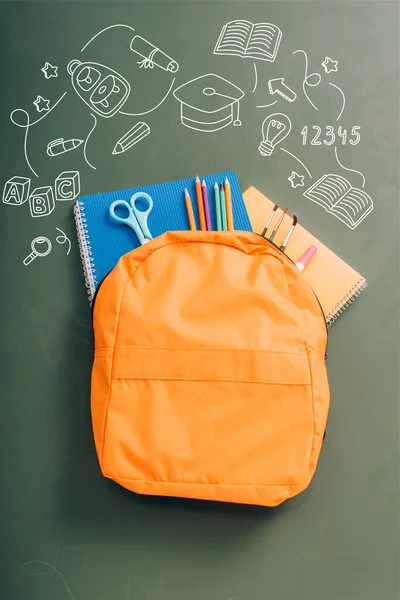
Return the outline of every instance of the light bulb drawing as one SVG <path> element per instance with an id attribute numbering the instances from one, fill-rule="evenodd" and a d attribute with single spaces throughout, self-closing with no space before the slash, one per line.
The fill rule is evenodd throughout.
<path id="1" fill-rule="evenodd" d="M 282 113 L 275 113 L 268 116 L 263 122 L 261 130 L 262 132 L 262 140 L 259 146 L 259 151 L 262 156 L 271 156 L 276 146 L 282 142 L 290 133 L 292 125 L 288 116 Z"/>

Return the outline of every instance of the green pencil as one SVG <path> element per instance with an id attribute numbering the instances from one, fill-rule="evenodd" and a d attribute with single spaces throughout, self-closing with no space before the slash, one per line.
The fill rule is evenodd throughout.
<path id="1" fill-rule="evenodd" d="M 214 186 L 215 209 L 216 215 L 217 227 L 217 231 L 221 231 L 222 229 L 221 213 L 220 200 L 219 188 L 217 183 L 215 183 Z"/>
<path id="2" fill-rule="evenodd" d="M 227 214 L 226 209 L 225 194 L 223 184 L 221 184 L 220 187 L 220 200 L 221 214 L 222 228 L 223 232 L 228 230 L 227 223 Z"/>

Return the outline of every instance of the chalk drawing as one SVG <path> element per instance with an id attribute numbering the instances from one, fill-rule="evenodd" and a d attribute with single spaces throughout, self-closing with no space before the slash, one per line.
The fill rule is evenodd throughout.
<path id="1" fill-rule="evenodd" d="M 303 187 L 304 185 L 304 176 L 300 175 L 296 172 L 292 171 L 291 175 L 287 178 L 290 183 L 292 188 Z"/>
<path id="2" fill-rule="evenodd" d="M 308 74 L 308 57 L 305 51 L 300 48 L 292 53 L 293 55 L 299 53 L 303 53 L 305 60 L 305 69 L 303 82 L 302 84 L 303 92 L 308 101 L 313 107 L 316 110 L 318 110 L 317 106 L 312 102 L 306 91 L 306 86 L 311 87 L 315 87 L 320 84 L 321 80 L 321 75 L 318 73 L 314 73 Z"/>
<path id="3" fill-rule="evenodd" d="M 73 200 L 79 195 L 80 191 L 80 175 L 78 171 L 64 171 L 56 178 L 55 183 L 55 195 L 57 201 L 62 201 Z"/>
<path id="4" fill-rule="evenodd" d="M 50 110 L 49 105 L 51 100 L 45 99 L 40 95 L 38 95 L 36 99 L 33 103 L 35 105 L 37 112 L 41 112 L 48 111 Z"/>
<path id="5" fill-rule="evenodd" d="M 119 28 L 117 27 L 126 28 L 134 32 L 136 32 L 134 28 L 128 25 L 124 24 L 114 24 L 109 26 L 108 26 L 103 29 L 97 33 L 82 47 L 81 52 L 83 52 L 97 37 L 101 35 L 105 32 L 114 28 Z"/>
<path id="6" fill-rule="evenodd" d="M 271 62 L 275 61 L 282 37 L 282 32 L 276 25 L 269 23 L 258 23 L 254 24 L 248 21 L 242 20 L 234 20 L 224 25 L 221 31 L 215 47 L 213 53 L 221 55 L 231 55 L 243 58 L 250 58 L 254 60 L 262 60 Z"/>
<path id="7" fill-rule="evenodd" d="M 293 158 L 300 164 L 301 164 L 309 176 L 311 179 L 312 177 L 312 176 L 309 170 L 300 159 L 290 152 L 283 148 L 280 148 L 280 150 L 291 156 Z"/>
<path id="8" fill-rule="evenodd" d="M 18 127 L 25 128 L 24 143 L 24 153 L 26 162 L 29 168 L 33 174 L 37 177 L 39 177 L 35 170 L 33 168 L 29 160 L 27 152 L 27 143 L 28 133 L 30 128 L 38 123 L 43 119 L 50 114 L 50 113 L 61 101 L 65 96 L 67 92 L 65 92 L 52 106 L 45 114 L 40 117 L 35 121 L 31 122 L 30 117 L 27 111 L 23 109 L 18 108 L 12 111 L 10 115 L 10 120 Z M 25 122 L 18 122 L 17 116 L 21 114 L 24 116 Z"/>
<path id="9" fill-rule="evenodd" d="M 309 140 L 308 135 L 309 129 L 307 125 L 303 127 L 300 133 L 302 137 L 302 145 L 306 145 L 309 141 L 309 145 L 319 146 L 323 143 L 324 145 L 329 146 L 334 145 L 337 135 L 341 140 L 343 146 L 348 142 L 352 145 L 357 145 L 360 141 L 361 137 L 359 131 L 362 127 L 358 126 L 352 126 L 350 137 L 347 137 L 348 131 L 340 126 L 335 131 L 335 128 L 329 125 L 325 126 L 325 130 L 322 141 L 320 139 L 322 133 L 322 129 L 317 125 L 313 125 L 312 128 L 317 133 Z"/>
<path id="10" fill-rule="evenodd" d="M 340 111 L 336 119 L 336 121 L 338 121 L 342 115 L 342 114 L 344 110 L 346 101 L 344 93 L 340 87 L 330 82 L 328 84 L 337 89 L 338 89 L 341 94 L 342 98 L 342 106 Z"/>
<path id="11" fill-rule="evenodd" d="M 298 95 L 289 87 L 284 83 L 284 78 L 276 78 L 268 81 L 268 88 L 271 95 L 277 94 L 279 95 L 289 102 L 295 101 Z"/>
<path id="12" fill-rule="evenodd" d="M 362 180 L 363 180 L 362 187 L 363 189 L 365 186 L 366 181 L 365 177 L 360 171 L 353 169 L 348 168 L 343 165 L 339 160 L 337 153 L 337 148 L 335 147 L 334 151 L 336 160 L 340 167 L 345 170 L 347 171 L 356 173 L 361 176 Z"/>
<path id="13" fill-rule="evenodd" d="M 62 244 L 66 243 L 68 246 L 67 255 L 69 255 L 71 248 L 71 241 L 61 229 L 57 227 L 56 230 L 60 232 L 62 234 L 58 236 L 56 236 L 56 241 L 58 244 Z"/>
<path id="14" fill-rule="evenodd" d="M 256 108 L 262 108 L 260 109 L 270 107 L 277 103 L 279 101 L 277 100 L 276 100 L 271 103 L 266 105 L 257 105 Z"/>
<path id="15" fill-rule="evenodd" d="M 158 48 L 140 36 L 135 35 L 130 42 L 130 49 L 134 52 L 141 55 L 143 59 L 139 64 L 146 68 L 152 68 L 156 66 L 171 73 L 175 73 L 179 68 L 178 63 L 172 59 Z M 102 114 L 102 116 L 111 116 L 117 112 L 129 116 L 140 116 L 151 113 L 162 105 L 169 95 L 175 83 L 175 76 L 168 90 L 162 99 L 151 109 L 135 113 L 121 111 L 122 105 L 114 112 L 108 115 Z M 125 24 L 114 24 L 103 29 L 97 33 L 81 48 L 82 53 L 97 37 L 114 28 L 126 28 L 135 33 L 135 28 Z M 116 77 L 124 79 L 124 88 L 131 85 L 122 76 L 113 71 L 114 83 L 119 87 Z M 101 114 L 88 102 L 93 102 L 92 97 L 93 93 L 91 90 L 89 94 L 84 94 L 87 99 L 81 98 L 99 114 Z M 112 94 L 106 100 L 116 102 L 117 98 Z M 99 70 L 95 65 L 97 63 L 85 63 L 94 69 Z M 104 81 L 102 86 L 97 83 L 97 89 L 104 87 Z M 93 168 L 96 168 L 89 163 L 85 155 L 86 162 Z M 102 65 L 97 65 L 103 69 L 109 68 Z M 111 81 L 107 81 L 106 84 L 111 84 Z M 119 89 L 118 93 L 123 93 Z M 78 94 L 82 97 L 82 93 Z"/>
<path id="16" fill-rule="evenodd" d="M 30 600 L 53 600 L 65 598 L 65 592 L 71 600 L 76 600 L 66 581 L 60 571 L 50 564 L 44 561 L 37 560 L 30 561 L 20 566 L 17 570 L 15 576 L 15 582 L 18 587 L 24 590 L 24 597 Z"/>
<path id="17" fill-rule="evenodd" d="M 51 65 L 50 63 L 46 61 L 44 66 L 41 69 L 46 79 L 48 79 L 54 77 L 54 78 L 58 77 L 58 67 L 56 66 Z"/>
<path id="18" fill-rule="evenodd" d="M 150 128 L 145 122 L 139 122 L 125 133 L 116 143 L 112 152 L 113 155 L 117 155 L 123 153 L 129 149 L 140 141 L 145 137 L 150 134 Z"/>
<path id="19" fill-rule="evenodd" d="M 353 126 L 352 128 L 351 135 L 354 135 L 355 139 L 353 140 L 350 139 L 349 142 L 352 145 L 357 145 L 360 141 L 361 138 L 358 130 L 362 129 L 361 128 L 360 126 Z"/>
<path id="20" fill-rule="evenodd" d="M 372 199 L 367 193 L 360 189 L 353 187 L 348 180 L 341 176 L 334 174 L 325 174 L 302 194 L 307 198 L 323 207 L 328 213 L 333 215 L 353 231 L 370 213 L 374 207 Z"/>
<path id="21" fill-rule="evenodd" d="M 26 177 L 14 176 L 7 181 L 4 187 L 3 192 L 2 200 L 4 204 L 17 206 L 21 205 L 27 201 L 29 197 L 30 186 L 31 184 L 31 179 Z"/>
<path id="22" fill-rule="evenodd" d="M 81 139 L 69 139 L 65 140 L 64 138 L 59 138 L 49 142 L 47 145 L 47 154 L 51 157 L 57 156 L 71 151 L 75 149 L 81 145 L 85 141 Z"/>
<path id="23" fill-rule="evenodd" d="M 253 63 L 254 71 L 255 80 L 254 85 L 252 91 L 253 94 L 256 90 L 258 82 L 258 75 L 256 63 Z"/>
<path id="24" fill-rule="evenodd" d="M 180 103 L 180 117 L 182 125 L 197 131 L 208 132 L 215 132 L 233 123 L 234 126 L 241 126 L 239 115 L 240 106 L 239 102 L 244 97 L 244 93 L 239 87 L 222 77 L 211 73 L 196 78 L 187 82 L 174 90 L 173 94 Z"/>
<path id="25" fill-rule="evenodd" d="M 131 90 L 129 82 L 121 75 L 112 69 L 99 63 L 91 62 L 83 62 L 75 59 L 70 61 L 67 67 L 67 71 L 71 76 L 71 82 L 74 89 L 78 96 L 97 114 L 105 118 L 110 118 L 118 112 L 126 102 Z"/>
<path id="26" fill-rule="evenodd" d="M 84 152 L 84 158 L 86 162 L 92 169 L 97 170 L 97 169 L 94 165 L 90 163 L 87 157 L 87 145 L 90 137 L 97 125 L 97 119 L 95 115 L 91 113 L 91 115 L 94 119 L 94 123 L 86 138 L 84 145 L 84 149 L 83 154 Z"/>
<path id="27" fill-rule="evenodd" d="M 51 252 L 52 246 L 51 242 L 48 238 L 43 236 L 39 236 L 32 240 L 31 245 L 31 252 L 23 261 L 24 266 L 28 266 L 35 258 L 40 257 L 45 257 Z"/>
<path id="28" fill-rule="evenodd" d="M 55 203 L 54 198 L 53 191 L 51 186 L 43 186 L 34 189 L 29 198 L 29 204 L 30 208 L 31 216 L 35 218 L 38 217 L 42 217 L 50 215 L 53 211 L 55 207 Z"/>
<path id="29" fill-rule="evenodd" d="M 136 113 L 130 113 L 122 111 L 119 113 L 127 116 L 142 116 L 150 113 L 159 108 L 167 98 L 169 95 L 174 85 L 175 81 L 176 78 L 174 77 L 170 85 L 168 90 L 165 95 L 162 99 L 157 105 L 150 109 L 142 112 Z"/>
<path id="30" fill-rule="evenodd" d="M 152 69 L 156 66 L 168 72 L 175 73 L 178 71 L 179 67 L 178 63 L 157 47 L 144 38 L 136 34 L 131 41 L 130 46 L 130 50 L 142 57 L 142 60 L 138 62 L 140 67 L 148 68 Z"/>
<path id="31" fill-rule="evenodd" d="M 333 60 L 329 57 L 325 57 L 324 61 L 321 64 L 323 67 L 326 73 L 328 74 L 332 72 L 338 72 L 338 61 Z"/>
<path id="32" fill-rule="evenodd" d="M 292 126 L 291 121 L 288 116 L 282 113 L 274 113 L 265 118 L 262 124 L 261 130 L 262 134 L 262 140 L 258 148 L 261 155 L 269 157 L 273 152 L 276 146 L 280 144 L 290 133 Z"/>

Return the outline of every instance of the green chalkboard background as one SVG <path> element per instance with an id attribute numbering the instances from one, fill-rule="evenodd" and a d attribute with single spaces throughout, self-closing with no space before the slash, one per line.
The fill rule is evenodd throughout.
<path id="1" fill-rule="evenodd" d="M 398 296 L 399 138 L 398 4 L 394 2 L 111 2 L 4 2 L 0 3 L 1 87 L 1 187 L 14 175 L 32 177 L 32 187 L 51 185 L 62 170 L 80 170 L 82 194 L 111 190 L 229 169 L 236 170 L 243 191 L 252 184 L 281 205 L 289 205 L 305 225 L 367 278 L 369 288 L 331 328 L 328 365 L 332 399 L 327 435 L 315 478 L 307 491 L 276 509 L 269 509 L 136 496 L 101 477 L 92 439 L 89 405 L 90 375 L 93 352 L 91 321 L 72 215 L 72 202 L 57 202 L 51 216 L 31 218 L 28 202 L 17 208 L 0 203 L 1 298 L 0 317 L 0 408 L 1 554 L 0 597 L 5 600 L 248 600 L 304 598 L 334 600 L 398 600 L 398 584 L 398 430 L 399 300 Z M 218 73 L 242 88 L 246 94 L 241 103 L 242 128 L 229 127 L 218 134 L 202 134 L 181 126 L 178 101 L 170 94 L 159 109 L 143 117 L 100 119 L 87 145 L 87 155 L 97 171 L 85 164 L 82 148 L 51 160 L 46 154 L 47 141 L 60 137 L 85 138 L 94 123 L 89 110 L 74 92 L 66 67 L 70 60 L 80 57 L 109 65 L 130 77 L 132 91 L 125 109 L 138 114 L 158 104 L 170 86 L 174 76 L 159 69 L 138 69 L 137 58 L 128 48 L 133 33 L 127 28 L 109 29 L 81 54 L 80 49 L 96 33 L 112 24 L 127 24 L 179 61 L 174 87 L 207 72 Z M 303 188 L 292 189 L 287 179 L 293 169 L 304 174 L 296 160 L 278 149 L 268 160 L 258 153 L 262 122 L 272 109 L 286 112 L 292 120 L 293 130 L 282 146 L 302 160 L 315 179 L 328 172 L 343 174 L 360 187 L 361 175 L 339 169 L 332 146 L 303 146 L 300 132 L 304 126 L 362 127 L 359 145 L 335 143 L 342 165 L 360 171 L 366 178 L 365 190 L 374 201 L 374 211 L 353 231 L 302 195 Z M 258 62 L 258 88 L 252 60 L 213 55 L 214 44 L 224 23 L 237 18 L 278 24 L 284 35 L 275 63 Z M 53 105 L 66 91 L 66 95 L 49 115 L 29 130 L 27 152 L 38 179 L 30 171 L 24 157 L 24 130 L 11 123 L 10 114 L 16 107 L 27 110 L 32 121 L 39 116 L 32 103 L 39 94 Z M 141 118 L 151 126 L 151 135 L 123 155 L 111 156 L 112 145 L 134 122 Z M 255 108 L 273 101 L 267 89 L 268 79 L 280 77 L 298 94 L 292 105 L 281 98 L 274 108 Z M 46 235 L 54 244 L 50 254 L 23 267 L 33 237 Z M 319 110 L 315 110 L 303 95 L 304 55 L 292 53 L 299 48 L 307 52 L 310 73 L 321 73 L 321 85 L 306 89 Z M 58 67 L 58 77 L 46 79 L 40 69 L 46 61 Z M 338 61 L 338 71 L 325 74 L 321 64 L 326 56 Z M 71 252 L 56 240 L 58 227 L 72 240 Z M 329 81 L 342 89 L 347 102 L 340 120 L 341 94 Z"/>

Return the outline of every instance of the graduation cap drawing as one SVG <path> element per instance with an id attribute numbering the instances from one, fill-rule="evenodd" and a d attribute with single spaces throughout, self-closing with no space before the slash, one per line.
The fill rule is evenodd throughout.
<path id="1" fill-rule="evenodd" d="M 227 80 L 215 74 L 206 74 L 190 81 L 175 89 L 173 93 L 176 99 L 181 103 L 181 123 L 187 127 L 200 131 L 211 132 L 219 130 L 233 123 L 234 126 L 241 126 L 239 115 L 239 102 L 244 96 L 244 92 L 238 87 Z"/>

